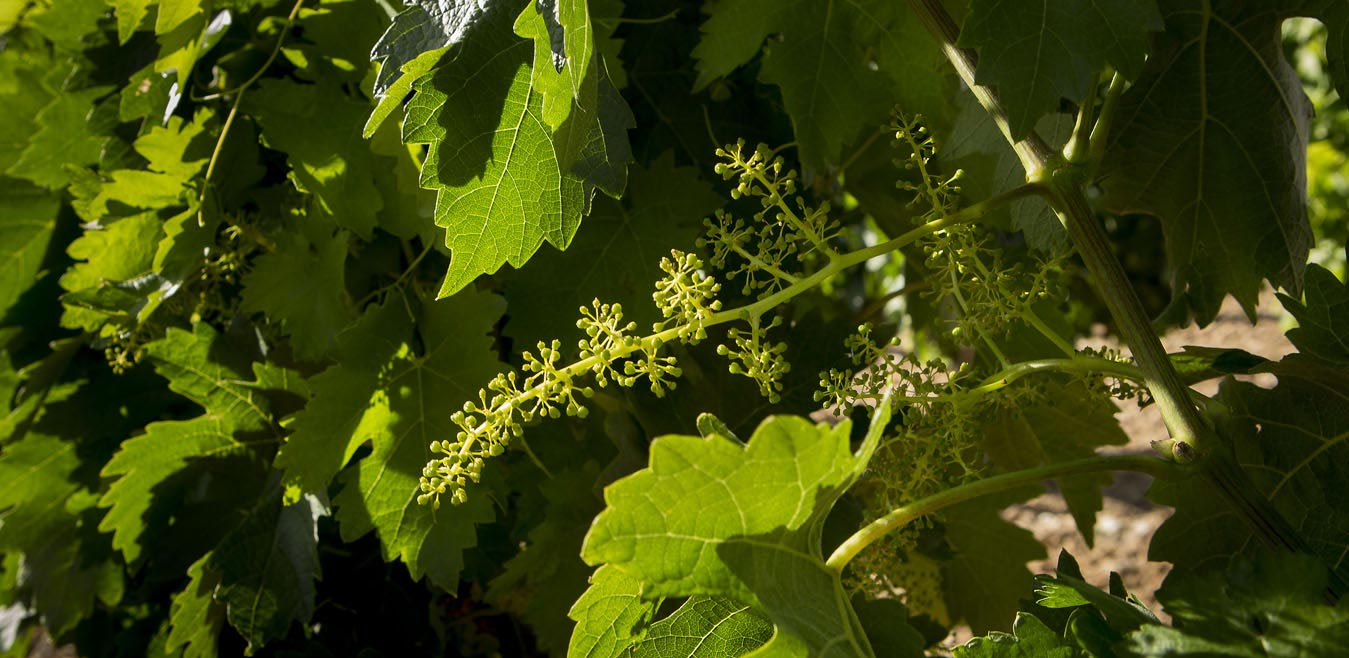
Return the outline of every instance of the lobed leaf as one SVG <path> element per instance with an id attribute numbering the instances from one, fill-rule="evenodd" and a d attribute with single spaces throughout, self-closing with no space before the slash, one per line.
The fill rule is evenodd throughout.
<path id="1" fill-rule="evenodd" d="M 1302 352 L 1341 366 L 1349 366 L 1349 327 L 1349 287 L 1342 283 L 1329 271 L 1317 264 L 1310 264 L 1306 272 L 1305 302 L 1284 294 L 1278 296 L 1285 309 L 1297 319 L 1299 326 L 1288 331 L 1286 336 Z"/>
<path id="2" fill-rule="evenodd" d="M 496 8 L 475 25 L 473 35 L 450 66 L 416 82 L 404 125 L 404 142 L 430 145 L 422 170 L 422 186 L 437 190 L 436 224 L 447 229 L 446 242 L 452 253 L 450 267 L 440 291 L 441 298 L 459 291 L 481 273 L 492 273 L 508 262 L 518 268 L 534 254 L 545 240 L 562 250 L 570 244 L 597 186 L 612 195 L 620 194 L 626 182 L 626 164 L 631 158 L 625 133 L 632 120 L 626 105 L 605 78 L 599 80 L 595 107 L 576 107 L 562 126 L 554 132 L 543 118 L 542 93 L 534 88 L 531 70 L 531 43 L 511 33 L 508 13 Z"/>
<path id="3" fill-rule="evenodd" d="M 837 575 L 824 566 L 819 539 L 825 517 L 839 496 L 856 480 L 875 449 L 889 415 L 884 410 L 876 418 L 857 456 L 850 451 L 849 422 L 831 428 L 794 417 L 772 417 L 761 424 L 746 444 L 715 434 L 705 437 L 665 436 L 652 443 L 650 466 L 611 485 L 604 493 L 608 508 L 596 518 L 581 552 L 587 563 L 617 567 L 642 583 L 641 596 L 723 596 L 746 604 L 767 615 L 779 631 L 772 650 L 808 649 L 815 656 L 873 655 L 872 648 Z"/>
<path id="4" fill-rule="evenodd" d="M 1173 303 L 1187 305 L 1202 326 L 1214 318 L 1225 295 L 1232 294 L 1251 317 L 1263 279 L 1296 292 L 1302 288 L 1303 270 L 1312 238 L 1307 218 L 1305 168 L 1310 107 L 1295 73 L 1283 57 L 1280 27 L 1285 14 L 1272 4 L 1207 3 L 1196 0 L 1167 3 L 1165 31 L 1139 79 L 1123 96 L 1101 172 L 1106 205 L 1114 211 L 1154 214 L 1162 221 L 1172 273 Z"/>
<path id="5" fill-rule="evenodd" d="M 420 472 L 430 456 L 430 443 L 452 437 L 456 429 L 449 419 L 450 411 L 475 394 L 480 382 L 489 380 L 500 368 L 487 335 L 503 311 L 500 299 L 484 293 L 466 293 L 449 302 L 423 303 L 417 337 L 404 306 L 395 302 L 371 309 L 354 328 L 343 335 L 339 349 L 343 360 L 313 380 L 314 399 L 294 420 L 295 432 L 276 461 L 284 471 L 291 501 L 301 491 L 321 492 L 362 443 L 372 442 L 373 452 L 339 476 L 344 488 L 334 501 L 342 536 L 349 541 L 375 530 L 387 559 L 403 559 L 415 579 L 427 575 L 440 586 L 453 588 L 463 564 L 461 552 L 476 543 L 475 526 L 493 519 L 492 503 L 485 496 L 465 505 L 440 510 L 416 503 Z"/>

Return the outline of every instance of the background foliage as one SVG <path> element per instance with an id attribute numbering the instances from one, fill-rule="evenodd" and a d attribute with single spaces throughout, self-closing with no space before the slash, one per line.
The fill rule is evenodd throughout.
<path id="1" fill-rule="evenodd" d="M 1025 182 L 1019 163 L 907 4 L 888 0 L 416 0 L 403 7 L 367 0 L 14 0 L 0 4 L 0 540 L 0 648 L 21 656 L 36 625 L 88 656 L 345 655 L 619 655 L 635 642 L 632 655 L 919 655 L 962 621 L 982 636 L 955 655 L 1265 655 L 1302 655 L 1301 637 L 1342 647 L 1346 612 L 1317 598 L 1327 584 L 1348 577 L 1346 286 L 1346 61 L 1349 9 L 1338 1 L 1067 0 L 1032 9 L 993 0 L 945 3 L 963 24 L 960 44 L 980 53 L 977 81 L 1000 90 L 1017 139 L 1035 130 L 1060 147 L 1069 139 L 1077 106 L 1105 92 L 1108 66 L 1128 81 L 1091 186 L 1119 255 L 1158 324 L 1211 321 L 1229 294 L 1252 316 L 1261 285 L 1282 286 L 1299 352 L 1276 363 L 1208 349 L 1176 358 L 1193 380 L 1259 370 L 1279 377 L 1272 391 L 1229 380 L 1217 398 L 1238 461 L 1323 560 L 1266 556 L 1196 481 L 1156 484 L 1150 496 L 1180 509 L 1157 536 L 1150 557 L 1178 565 L 1160 598 L 1177 623 L 1166 627 L 1113 582 L 1108 592 L 1089 587 L 1066 555 L 1055 577 L 1032 578 L 1024 563 L 1044 555 L 1030 534 L 997 518 L 998 508 L 1039 493 L 1034 487 L 949 508 L 859 563 L 871 571 L 841 579 L 824 569 L 824 552 L 883 510 L 977 477 L 1079 458 L 1124 439 L 1100 383 L 1061 376 L 952 416 L 917 411 L 832 427 L 808 423 L 822 371 L 849 367 L 845 342 L 861 322 L 875 322 L 879 347 L 903 329 L 907 351 L 987 374 L 1003 359 L 1040 359 L 1107 314 L 1044 200 L 1028 196 L 990 214 L 968 247 L 1009 273 L 1048 272 L 1055 294 L 978 321 L 932 255 L 915 246 L 834 276 L 775 312 L 789 327 L 788 371 L 773 402 L 715 353 L 725 327 L 697 346 L 672 345 L 684 378 L 662 398 L 645 387 L 600 389 L 587 415 L 539 423 L 485 470 L 462 505 L 418 505 L 418 485 L 433 444 L 458 432 L 450 417 L 497 374 L 521 369 L 523 350 L 557 338 L 568 360 L 584 333 L 571 319 L 594 299 L 622 303 L 625 318 L 644 328 L 663 318 L 649 291 L 671 249 L 708 253 L 704 218 L 763 210 L 717 176 L 718 148 L 736 140 L 782 146 L 804 200 L 839 222 L 830 244 L 842 252 L 883 243 L 942 207 L 913 202 L 927 187 L 890 124 L 896 106 L 936 139 L 932 176 L 960 175 L 957 194 L 972 203 Z M 1099 475 L 1059 481 L 1086 538 L 1101 502 Z M 757 291 L 723 285 L 726 308 L 754 301 Z M 653 517 L 642 496 L 668 490 L 673 507 Z M 997 347 L 953 331 L 996 325 Z M 1027 324 L 1033 314 L 1052 324 L 1050 340 Z M 883 431 L 922 439 L 879 446 Z"/>

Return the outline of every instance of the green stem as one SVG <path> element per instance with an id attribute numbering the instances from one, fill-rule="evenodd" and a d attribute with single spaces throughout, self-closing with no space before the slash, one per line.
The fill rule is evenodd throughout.
<path id="1" fill-rule="evenodd" d="M 1065 339 L 1050 328 L 1046 322 L 1032 309 L 1027 305 L 1021 312 L 1021 318 L 1028 324 L 1035 329 L 1067 355 L 1071 357 L 1076 354 L 1076 349 Z"/>
<path id="2" fill-rule="evenodd" d="M 257 81 L 268 69 L 278 56 L 284 42 L 286 34 L 294 22 L 302 5 L 305 0 L 296 0 L 285 20 L 285 23 L 269 55 L 261 66 L 255 72 L 252 76 L 236 87 L 192 99 L 199 102 L 217 99 L 236 92 L 241 93 Z"/>
<path id="3" fill-rule="evenodd" d="M 1071 168 L 1064 168 L 1044 142 L 1033 132 L 1024 140 L 1016 142 L 1008 129 L 1003 133 L 1013 145 L 1030 180 L 1047 184 L 1051 190 L 1048 200 L 1067 229 L 1069 235 L 1101 292 L 1101 296 L 1146 378 L 1146 382 L 1171 434 L 1171 440 L 1157 446 L 1166 456 L 1179 461 L 1191 461 L 1207 450 L 1207 440 L 1212 433 L 1189 400 L 1189 393 L 1168 358 L 1123 268 L 1115 257 L 1109 241 L 1082 192 L 1080 182 Z M 977 58 L 974 53 L 956 46 L 959 30 L 939 0 L 909 0 L 933 35 L 939 40 L 947 57 L 981 104 L 1000 126 L 1006 125 L 1006 111 L 995 92 L 976 83 L 974 76 Z"/>
<path id="4" fill-rule="evenodd" d="M 1133 365 L 1101 358 L 1076 355 L 1070 358 L 1041 359 L 1022 362 L 1009 366 L 985 379 L 979 386 L 964 391 L 965 394 L 984 394 L 1004 388 L 1024 376 L 1040 371 L 1068 372 L 1086 374 L 1104 374 L 1132 381 L 1143 381 L 1143 372 Z"/>
<path id="5" fill-rule="evenodd" d="M 1099 163 L 1104 155 L 1110 132 L 1126 82 L 1122 75 L 1116 72 L 1113 76 L 1110 83 L 1097 120 L 1091 132 L 1089 152 L 1087 157 L 1090 163 Z"/>
<path id="6" fill-rule="evenodd" d="M 951 292 L 959 307 L 962 315 L 967 317 L 971 315 L 970 307 L 966 300 L 960 288 L 960 284 L 957 272 L 958 268 L 953 254 L 948 251 L 947 258 L 950 266 Z M 1009 365 L 1010 361 L 991 338 L 976 324 L 971 327 L 978 337 L 993 354 L 1000 364 L 1005 367 Z"/>
<path id="7" fill-rule="evenodd" d="M 959 30 L 940 0 L 908 0 L 924 24 L 937 39 L 949 61 L 1011 143 L 1026 170 L 1028 180 L 1046 183 L 1051 191 L 1048 201 L 1064 224 L 1142 373 L 1172 437 L 1152 444 L 1164 456 L 1183 464 L 1210 455 L 1201 469 L 1205 477 L 1264 544 L 1314 555 L 1306 541 L 1264 496 L 1235 461 L 1229 444 L 1225 446 L 1211 427 L 1203 421 L 1152 327 L 1141 303 L 1086 198 L 1080 167 L 1063 167 L 1034 131 L 1024 140 L 1017 143 L 1006 128 L 1006 112 L 994 91 L 976 84 L 974 76 L 977 56 L 956 46 Z M 1115 79 L 1093 134 L 1093 148 L 1102 150 L 1123 82 Z M 1336 580 L 1331 589 L 1343 591 L 1345 584 Z"/>
<path id="8" fill-rule="evenodd" d="M 1148 473 L 1158 477 L 1173 477 L 1183 474 L 1184 467 L 1149 456 L 1127 455 L 1096 457 L 1060 463 L 994 476 L 952 488 L 893 510 L 859 530 L 837 547 L 826 561 L 826 568 L 839 575 L 860 552 L 889 534 L 920 518 L 950 506 L 984 496 L 1065 476 L 1106 471 L 1132 471 Z"/>
<path id="9" fill-rule="evenodd" d="M 1099 79 L 1089 88 L 1087 97 L 1080 104 L 1072 136 L 1063 151 L 1065 159 L 1070 163 L 1079 164 L 1087 157 L 1090 141 L 1090 134 L 1093 128 L 1093 118 L 1100 80 Z"/>
<path id="10" fill-rule="evenodd" d="M 773 276 L 789 285 L 797 282 L 798 278 L 770 264 L 765 262 L 757 256 L 746 250 L 737 243 L 728 244 L 732 250 L 758 268 L 769 273 Z"/>
<path id="11" fill-rule="evenodd" d="M 827 245 L 822 236 L 817 235 L 791 208 L 786 199 L 779 193 L 776 185 L 772 184 L 762 172 L 753 171 L 752 175 L 771 195 L 770 202 L 783 213 L 785 220 L 801 233 L 815 248 L 832 260 L 839 255 Z"/>

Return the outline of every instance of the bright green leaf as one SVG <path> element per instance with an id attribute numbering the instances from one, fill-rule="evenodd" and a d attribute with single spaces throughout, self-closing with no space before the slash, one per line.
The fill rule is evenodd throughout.
<path id="1" fill-rule="evenodd" d="M 456 293 L 480 274 L 494 272 L 507 262 L 519 268 L 535 253 L 545 240 L 562 250 L 568 246 L 589 206 L 595 186 L 617 196 L 626 182 L 626 161 L 630 159 L 625 132 L 632 120 L 626 106 L 608 82 L 601 79 L 596 108 L 577 107 L 556 133 L 542 119 L 542 95 L 532 87 L 531 44 L 510 32 L 510 14 L 495 9 L 488 19 L 479 24 L 453 64 L 417 82 L 404 125 L 404 141 L 431 145 L 422 170 L 422 185 L 438 191 L 436 224 L 447 229 L 446 243 L 453 255 L 440 297 Z"/>
<path id="2" fill-rule="evenodd" d="M 955 658 L 1074 658 L 1079 654 L 1052 630 L 1032 614 L 1020 612 L 1016 614 L 1012 634 L 994 632 L 985 637 L 974 638 L 965 644 L 955 648 L 954 653 Z"/>
<path id="3" fill-rule="evenodd" d="M 151 6 L 158 4 L 158 0 L 108 0 L 108 4 L 112 5 L 117 21 L 118 42 L 122 44 L 127 42 L 145 19 Z"/>
<path id="4" fill-rule="evenodd" d="M 46 52 L 16 47 L 10 47 L 0 52 L 0 172 L 7 170 L 15 163 L 38 127 L 37 116 L 42 109 L 51 103 L 56 90 L 51 87 L 59 82 L 61 74 L 67 73 L 66 66 L 57 66 Z"/>
<path id="5" fill-rule="evenodd" d="M 747 606 L 724 598 L 696 596 L 690 598 L 678 609 L 667 617 L 651 625 L 640 642 L 630 654 L 635 658 L 719 658 L 725 656 L 741 656 L 760 647 L 772 637 L 774 629 L 770 621 Z"/>
<path id="6" fill-rule="evenodd" d="M 37 131 L 31 135 L 25 148 L 7 171 L 8 175 L 27 179 L 43 186 L 56 188 L 66 185 L 70 179 L 66 166 L 87 166 L 98 162 L 108 133 L 112 129 L 111 113 L 102 108 L 112 108 L 107 104 L 96 107 L 95 102 L 109 92 L 108 87 L 97 87 L 58 94 L 36 116 Z"/>
<path id="7" fill-rule="evenodd" d="M 82 236 L 73 241 L 66 251 L 77 262 L 59 278 L 62 289 L 73 292 L 104 287 L 111 283 L 125 281 L 144 273 L 150 269 L 161 231 L 162 221 L 152 212 L 120 219 L 103 226 L 88 226 Z M 61 321 L 64 327 L 92 330 L 102 325 L 108 317 L 103 313 L 67 305 Z"/>
<path id="8" fill-rule="evenodd" d="M 858 456 L 850 453 L 849 422 L 831 428 L 794 417 L 771 417 L 762 424 L 745 445 L 724 437 L 665 436 L 652 442 L 649 468 L 620 480 L 605 490 L 608 507 L 594 522 L 581 554 L 588 563 L 614 565 L 643 583 L 642 596 L 723 596 L 749 604 L 770 618 L 781 633 L 821 656 L 874 655 L 837 575 L 825 567 L 819 542 L 824 518 L 840 494 L 857 479 L 876 446 L 889 414 L 879 413 Z"/>
<path id="9" fill-rule="evenodd" d="M 540 0 L 526 5 L 513 27 L 517 35 L 534 40 L 532 72 L 532 86 L 542 97 L 542 116 L 552 131 L 559 129 L 568 117 L 575 103 L 587 108 L 594 105 L 597 86 L 593 32 L 587 0 Z"/>
<path id="10" fill-rule="evenodd" d="M 627 575 L 617 567 L 606 565 L 596 570 L 591 577 L 591 585 L 572 607 L 567 615 L 576 622 L 567 656 L 583 656 L 587 658 L 618 658 L 629 655 L 629 647 L 641 636 L 642 626 L 655 615 L 661 601 L 642 598 L 642 582 Z"/>
<path id="11" fill-rule="evenodd" d="M 186 588 L 174 596 L 171 606 L 170 631 L 165 647 L 169 652 L 181 648 L 183 658 L 217 658 L 216 637 L 225 619 L 225 609 L 212 598 L 220 580 L 219 574 L 206 570 L 205 565 L 210 556 L 204 556 L 188 569 L 189 582 Z"/>

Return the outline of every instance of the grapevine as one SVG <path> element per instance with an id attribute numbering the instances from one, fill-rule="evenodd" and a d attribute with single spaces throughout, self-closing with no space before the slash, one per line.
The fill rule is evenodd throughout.
<path id="1" fill-rule="evenodd" d="M 936 0 L 763 3 L 685 0 L 657 10 L 635 1 L 361 0 L 21 0 L 0 5 L 0 655 L 176 657 L 362 655 L 577 657 L 794 655 L 839 658 L 950 656 L 1340 655 L 1346 621 L 1349 431 L 1343 212 L 1349 13 L 1333 2 L 1166 0 L 947 3 Z M 1087 545 L 1113 543 L 1110 496 L 1135 487 L 1148 504 L 1173 509 L 1118 578 L 1019 527 L 1043 495 Z M 1166 331 L 1242 317 L 1285 334 L 1278 347 L 1204 339 L 1167 353 Z M 1133 407 L 1162 421 L 1150 430 L 1116 416 Z M 1148 560 L 1173 564 L 1163 584 L 1142 578 Z"/>

